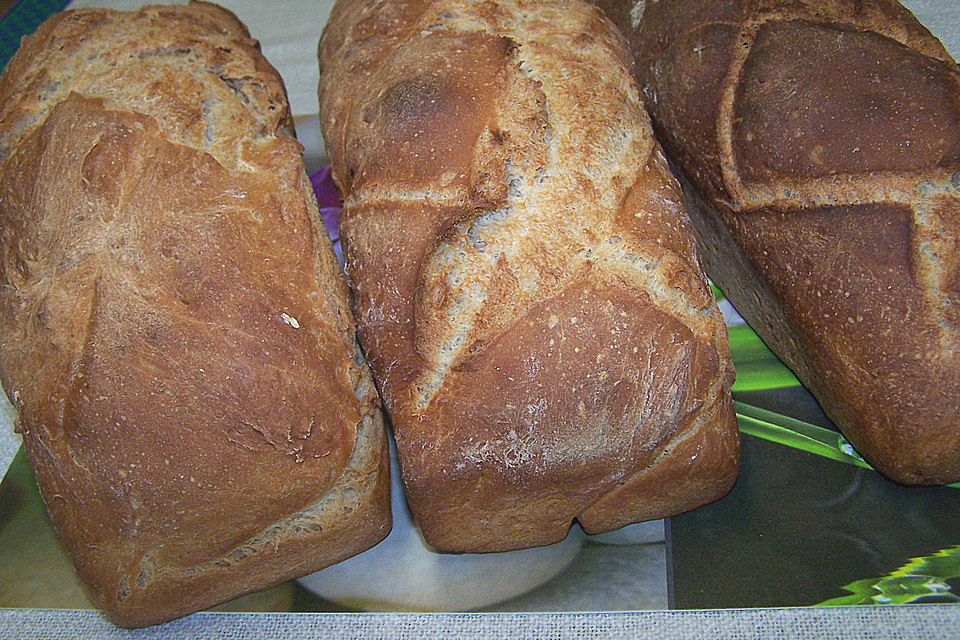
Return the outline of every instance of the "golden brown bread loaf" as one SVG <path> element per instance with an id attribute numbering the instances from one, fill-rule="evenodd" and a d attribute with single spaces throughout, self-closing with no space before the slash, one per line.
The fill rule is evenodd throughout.
<path id="1" fill-rule="evenodd" d="M 944 483 L 960 478 L 960 72 L 938 41 L 900 4 L 891 0 L 771 1 L 749 0 L 660 0 L 656 2 L 603 0 L 599 3 L 625 32 L 636 56 L 637 70 L 655 126 L 669 155 L 678 164 L 709 273 L 768 345 L 795 372 L 858 451 L 884 474 L 903 483 Z"/>
<path id="2" fill-rule="evenodd" d="M 740 445 L 729 394 L 733 378 L 724 324 L 700 268 L 678 188 L 653 138 L 621 37 L 594 7 L 579 1 L 339 1 L 319 43 L 322 128 L 344 204 L 340 228 L 361 338 L 394 428 L 408 501 L 428 543 L 446 551 L 495 551 L 550 543 L 563 538 L 575 517 L 589 533 L 684 511 L 722 496 L 733 485 Z"/>
<path id="3" fill-rule="evenodd" d="M 90 9 L 57 14 L 26 39 L 0 81 L 0 377 L 19 414 L 19 426 L 50 514 L 94 600 L 119 625 L 138 626 L 163 621 L 331 564 L 368 547 L 386 535 L 390 527 L 388 473 L 384 430 L 372 377 L 358 350 L 345 287 L 323 229 L 290 125 L 283 85 L 235 17 L 210 4 L 151 8 L 130 14 Z"/>

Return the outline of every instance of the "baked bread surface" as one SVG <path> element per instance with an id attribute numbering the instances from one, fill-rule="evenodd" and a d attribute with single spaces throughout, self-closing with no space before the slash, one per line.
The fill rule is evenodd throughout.
<path id="1" fill-rule="evenodd" d="M 26 39 L 0 80 L 0 380 L 19 413 L 19 426 L 47 508 L 95 602 L 119 625 L 141 626 L 167 620 L 326 566 L 367 548 L 386 535 L 390 527 L 388 462 L 382 419 L 370 372 L 357 347 L 345 284 L 323 231 L 293 132 L 282 82 L 236 17 L 213 5 L 193 3 L 187 6 L 147 8 L 132 14 L 86 9 L 57 14 Z"/>
<path id="2" fill-rule="evenodd" d="M 620 35 L 594 8 L 583 2 L 337 1 L 319 46 L 321 123 L 335 178 L 344 200 L 340 231 L 362 340 L 396 434 L 407 499 L 428 543 L 446 551 L 498 551 L 562 540 L 574 518 L 590 533 L 678 513 L 725 495 L 736 477 L 739 441 L 729 395 L 733 377 L 724 325 L 700 267 L 678 188 L 653 137 Z"/>
<path id="3" fill-rule="evenodd" d="M 909 484 L 946 483 L 960 478 L 960 72 L 940 43 L 898 2 L 878 0 L 844 1 L 661 0 L 657 2 L 602 2 L 597 2 L 628 36 L 655 128 L 684 183 L 708 272 L 776 354 L 791 367 L 858 451 L 888 477 Z"/>

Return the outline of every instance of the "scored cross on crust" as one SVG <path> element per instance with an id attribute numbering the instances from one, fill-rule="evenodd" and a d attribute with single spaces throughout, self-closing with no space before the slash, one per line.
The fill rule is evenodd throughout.
<path id="1" fill-rule="evenodd" d="M 725 401 L 732 380 L 722 320 L 699 266 L 679 192 L 653 136 L 620 36 L 588 4 L 576 2 L 422 2 L 338 3 L 321 43 L 321 114 L 335 177 L 346 196 L 342 225 L 348 278 L 354 290 L 360 331 L 395 427 L 408 498 L 430 543 L 449 550 L 495 550 L 561 539 L 575 517 L 589 530 L 603 530 L 685 508 L 723 493 L 735 470 L 736 436 Z"/>
<path id="2" fill-rule="evenodd" d="M 940 482 L 960 477 L 960 453 L 956 444 L 960 425 L 960 162 L 960 73 L 940 43 L 899 3 L 872 1 L 661 0 L 650 2 L 598 2 L 625 31 L 633 49 L 646 101 L 662 143 L 680 170 L 708 271 L 773 350 L 795 371 L 862 454 L 891 477 L 906 482 Z"/>

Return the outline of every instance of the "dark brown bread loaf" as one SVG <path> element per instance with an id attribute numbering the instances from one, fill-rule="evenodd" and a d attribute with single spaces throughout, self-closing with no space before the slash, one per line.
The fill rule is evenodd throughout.
<path id="1" fill-rule="evenodd" d="M 94 600 L 119 625 L 140 626 L 163 621 L 331 564 L 372 545 L 389 531 L 389 482 L 383 425 L 371 376 L 357 349 L 346 289 L 322 228 L 290 125 L 283 85 L 234 16 L 209 4 L 177 7 L 152 7 L 130 14 L 90 9 L 57 14 L 25 41 L 0 82 L 0 378 L 19 413 L 19 426 L 50 514 Z"/>
<path id="2" fill-rule="evenodd" d="M 394 426 L 408 500 L 428 542 L 441 550 L 493 552 L 562 540 L 575 517 L 591 533 L 684 511 L 722 496 L 732 486 L 737 470 L 739 439 L 729 397 L 733 376 L 724 326 L 699 265 L 679 190 L 654 140 L 621 38 L 595 8 L 578 1 L 337 1 L 320 43 L 322 125 L 336 180 L 345 199 L 341 230 L 361 336 Z"/>
<path id="3" fill-rule="evenodd" d="M 884 474 L 903 483 L 942 483 L 960 479 L 960 72 L 941 45 L 901 4 L 890 0 L 772 1 L 746 0 L 660 0 L 656 2 L 598 2 L 626 34 L 636 56 L 636 67 L 658 134 L 681 173 L 709 272 L 752 326 L 810 390 L 858 451 Z"/>

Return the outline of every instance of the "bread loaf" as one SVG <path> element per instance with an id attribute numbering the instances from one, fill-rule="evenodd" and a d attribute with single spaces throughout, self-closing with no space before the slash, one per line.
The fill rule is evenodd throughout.
<path id="1" fill-rule="evenodd" d="M 49 513 L 95 603 L 120 625 L 139 626 L 167 620 L 326 566 L 371 546 L 389 531 L 389 482 L 384 429 L 372 377 L 358 349 L 346 288 L 321 225 L 292 131 L 282 82 L 236 18 L 211 4 L 192 3 L 188 6 L 147 8 L 130 14 L 101 10 L 70 11 L 53 16 L 26 39 L 0 81 L 0 378 L 19 413 L 19 426 Z"/>
<path id="2" fill-rule="evenodd" d="M 637 70 L 659 136 L 679 170 L 708 271 L 751 325 L 812 392 L 852 444 L 872 464 L 892 479 L 912 485 L 960 480 L 960 72 L 938 41 L 900 4 L 890 0 L 832 1 L 661 0 L 657 2 L 603 0 L 599 3 L 627 35 L 636 56 Z"/>
<path id="3" fill-rule="evenodd" d="M 678 188 L 652 135 L 621 37 L 594 7 L 579 1 L 337 1 L 319 45 L 321 126 L 344 203 L 340 230 L 360 334 L 396 434 L 407 499 L 428 543 L 444 551 L 500 551 L 562 540 L 575 518 L 591 533 L 677 513 L 723 496 L 735 480 L 740 446 L 729 393 L 733 378 L 725 327 L 701 270 Z"/>

